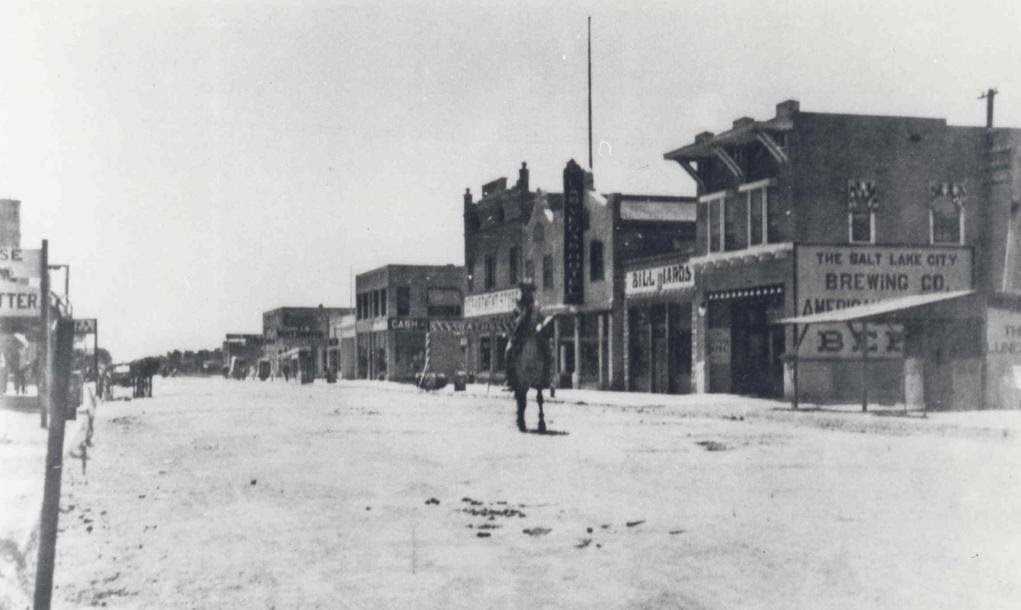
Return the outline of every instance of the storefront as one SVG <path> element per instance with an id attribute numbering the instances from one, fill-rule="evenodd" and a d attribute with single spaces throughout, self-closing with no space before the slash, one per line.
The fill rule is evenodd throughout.
<path id="1" fill-rule="evenodd" d="M 504 381 L 506 368 L 505 353 L 509 335 L 513 327 L 513 312 L 520 294 L 520 289 L 513 288 L 499 291 L 465 296 L 464 305 L 464 330 L 463 334 L 465 369 L 469 375 L 479 380 L 500 382 Z"/>
<path id="2" fill-rule="evenodd" d="M 625 274 L 626 324 L 624 329 L 625 359 L 625 386 L 630 391 L 661 393 L 689 393 L 693 391 L 692 376 L 692 358 L 694 274 L 690 265 L 680 260 L 659 262 L 637 261 Z"/>

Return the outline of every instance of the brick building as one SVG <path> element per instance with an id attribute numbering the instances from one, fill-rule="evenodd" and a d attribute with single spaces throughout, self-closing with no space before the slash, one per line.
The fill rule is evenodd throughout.
<path id="1" fill-rule="evenodd" d="M 505 367 L 504 354 L 519 286 L 524 277 L 522 253 L 526 225 L 530 219 L 537 196 L 529 187 L 529 170 L 523 162 L 516 185 L 508 189 L 506 178 L 500 178 L 483 185 L 481 198 L 475 203 L 469 188 L 463 198 L 465 265 L 466 274 L 462 339 L 465 349 L 465 370 L 481 379 L 493 378 L 502 381 Z"/>
<path id="2" fill-rule="evenodd" d="M 258 361 L 262 357 L 263 335 L 259 334 L 227 333 L 222 345 L 223 365 L 229 369 L 233 364 L 235 358 L 240 359 L 239 365 L 243 371 L 256 366 Z M 232 375 L 241 373 L 231 370 Z"/>
<path id="3" fill-rule="evenodd" d="M 562 311 L 554 320 L 555 365 L 560 387 L 607 389 L 626 387 L 628 374 L 626 313 L 624 295 L 625 266 L 634 261 L 658 255 L 687 256 L 693 250 L 695 233 L 695 204 L 693 198 L 613 193 L 602 195 L 593 190 L 593 178 L 572 160 L 564 169 L 564 194 L 539 194 L 524 235 L 524 259 L 525 279 L 536 284 L 538 303 L 549 311 Z"/>
<path id="4" fill-rule="evenodd" d="M 699 186 L 696 254 L 688 261 L 696 286 L 678 298 L 692 313 L 692 361 L 697 390 L 775 396 L 794 394 L 816 401 L 874 400 L 925 404 L 933 409 L 1008 404 L 1010 380 L 1021 357 L 1021 344 L 1009 336 L 1021 321 L 1015 305 L 1021 295 L 1018 266 L 1021 160 L 1017 153 L 1021 130 L 949 126 L 941 119 L 802 112 L 796 100 L 779 103 L 774 117 L 761 122 L 743 116 L 722 134 L 700 133 L 694 142 L 664 155 L 679 164 Z M 1007 346 L 996 360 L 987 348 L 998 339 Z"/>
<path id="5" fill-rule="evenodd" d="M 427 351 L 429 359 L 429 371 L 451 375 L 462 367 L 463 357 L 458 337 L 448 330 L 437 328 L 430 333 L 433 323 L 461 320 L 463 301 L 464 267 L 450 265 L 436 266 L 424 265 L 388 265 L 356 276 L 356 374 L 358 378 L 412 381 L 424 370 Z"/>
<path id="6" fill-rule="evenodd" d="M 505 346 L 521 281 L 535 284 L 537 302 L 545 311 L 558 313 L 554 321 L 555 382 L 561 387 L 622 388 L 625 382 L 625 340 L 623 292 L 623 265 L 628 261 L 657 254 L 687 252 L 693 247 L 695 230 L 694 200 L 689 198 L 611 193 L 604 196 L 594 191 L 592 176 L 571 160 L 565 168 L 562 194 L 529 190 L 528 167 L 523 163 L 516 186 L 507 190 L 504 177 L 483 187 L 483 198 L 474 204 L 467 192 L 464 201 L 466 266 L 469 272 L 465 305 L 465 334 L 467 346 L 467 368 L 485 379 L 491 370 L 496 380 L 503 380 Z"/>
<path id="7" fill-rule="evenodd" d="M 282 307 L 263 313 L 263 357 L 269 360 L 273 377 L 284 377 L 285 367 L 288 374 L 307 380 L 324 376 L 329 365 L 328 355 L 331 321 L 352 312 L 352 308 L 328 307 Z"/>

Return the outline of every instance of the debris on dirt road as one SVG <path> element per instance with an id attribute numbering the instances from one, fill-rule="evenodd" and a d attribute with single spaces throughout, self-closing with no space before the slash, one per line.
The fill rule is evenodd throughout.
<path id="1" fill-rule="evenodd" d="M 644 519 L 642 520 L 630 521 L 626 522 L 626 526 L 629 527 L 634 527 L 642 524 L 646 522 L 645 521 Z"/>
<path id="2" fill-rule="evenodd" d="M 551 528 L 535 527 L 533 528 L 527 528 L 522 530 L 523 533 L 534 537 L 542 536 L 547 534 L 551 532 Z"/>
<path id="3" fill-rule="evenodd" d="M 730 449 L 730 447 L 723 443 L 718 441 L 710 440 L 705 441 L 700 441 L 696 443 L 704 448 L 708 451 L 724 451 Z"/>
<path id="4" fill-rule="evenodd" d="M 432 497 L 425 501 L 426 506 L 427 505 L 439 505 L 440 501 L 436 498 Z"/>

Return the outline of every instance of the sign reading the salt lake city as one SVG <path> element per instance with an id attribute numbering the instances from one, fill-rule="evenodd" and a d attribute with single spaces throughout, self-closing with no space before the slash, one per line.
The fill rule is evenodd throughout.
<path id="1" fill-rule="evenodd" d="M 972 253 L 968 247 L 830 246 L 797 246 L 797 316 L 810 315 L 912 295 L 972 289 Z M 852 333 L 845 323 L 812 325 L 799 351 L 799 356 L 807 358 L 860 358 L 863 340 Z M 895 324 L 879 324 L 869 328 L 869 358 L 898 358 L 903 356 L 903 327 Z"/>

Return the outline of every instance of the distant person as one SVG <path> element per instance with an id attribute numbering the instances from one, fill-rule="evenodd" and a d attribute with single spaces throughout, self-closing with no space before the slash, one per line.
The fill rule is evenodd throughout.
<path id="1" fill-rule="evenodd" d="M 284 365 L 282 371 L 283 369 L 283 373 L 285 380 L 285 382 L 289 382 L 290 378 L 290 372 L 291 374 L 290 368 L 288 365 Z"/>

